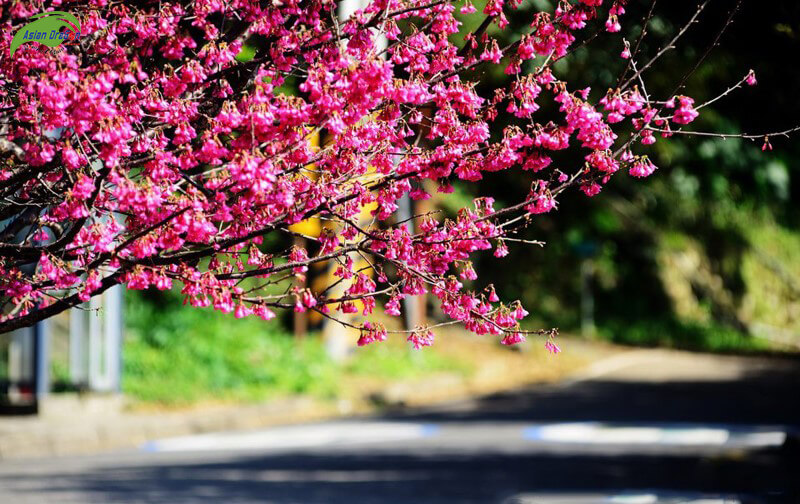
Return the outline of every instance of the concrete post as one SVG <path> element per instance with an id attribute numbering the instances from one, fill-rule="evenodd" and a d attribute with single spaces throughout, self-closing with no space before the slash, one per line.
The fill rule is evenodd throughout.
<path id="1" fill-rule="evenodd" d="M 34 374 L 35 392 L 38 400 L 46 396 L 50 391 L 50 377 L 49 368 L 50 358 L 49 345 L 50 341 L 49 334 L 49 324 L 47 319 L 38 323 L 33 326 L 34 352 L 35 357 L 34 368 Z"/>

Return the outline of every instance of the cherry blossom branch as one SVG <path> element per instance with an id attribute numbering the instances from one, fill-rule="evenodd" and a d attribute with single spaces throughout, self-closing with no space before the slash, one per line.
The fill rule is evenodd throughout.
<path id="1" fill-rule="evenodd" d="M 657 52 L 655 56 L 654 56 L 620 86 L 617 86 L 623 90 L 627 88 L 634 81 L 638 79 L 640 75 L 649 68 L 668 51 L 675 48 L 677 42 L 688 30 L 692 25 L 696 23 L 699 16 L 706 7 L 710 0 L 704 0 L 698 7 L 689 20 L 668 43 Z"/>

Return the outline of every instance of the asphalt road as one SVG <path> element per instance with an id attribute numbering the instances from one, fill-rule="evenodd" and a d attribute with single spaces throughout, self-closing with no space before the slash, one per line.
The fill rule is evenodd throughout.
<path id="1" fill-rule="evenodd" d="M 539 386 L 423 410 L 394 412 L 385 416 L 245 432 L 231 432 L 154 441 L 137 450 L 95 456 L 0 462 L 0 503 L 276 503 L 285 504 L 348 503 L 414 504 L 453 503 L 601 503 L 712 502 L 800 503 L 800 449 L 797 438 L 800 421 L 800 361 L 701 356 L 663 352 L 644 352 L 601 363 L 574 381 L 557 385 Z"/>

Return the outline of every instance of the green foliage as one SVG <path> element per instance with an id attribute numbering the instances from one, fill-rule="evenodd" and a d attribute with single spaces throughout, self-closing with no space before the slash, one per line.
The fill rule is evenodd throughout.
<path id="1" fill-rule="evenodd" d="M 348 379 L 389 380 L 412 378 L 445 371 L 466 373 L 469 368 L 455 359 L 433 350 L 412 351 L 400 336 L 384 343 L 358 349 L 344 365 L 333 362 L 327 355 L 322 342 L 314 335 L 298 341 L 276 321 L 266 322 L 254 317 L 236 319 L 230 314 L 182 306 L 178 293 L 148 291 L 144 293 L 128 291 L 126 301 L 126 337 L 124 349 L 123 391 L 132 398 L 143 402 L 179 405 L 208 400 L 243 401 L 260 401 L 270 397 L 303 394 L 326 398 L 338 397 Z"/>
<path id="2" fill-rule="evenodd" d="M 242 62 L 247 62 L 252 60 L 255 56 L 257 49 L 254 45 L 244 44 L 241 48 L 239 53 L 235 57 L 237 61 Z"/>
<path id="3" fill-rule="evenodd" d="M 742 277 L 748 289 L 743 303 L 752 319 L 763 326 L 770 328 L 773 333 L 780 333 L 780 339 L 800 344 L 800 285 L 800 233 L 790 231 L 767 221 L 763 221 L 748 228 L 746 234 L 750 244 L 750 250 L 744 257 L 742 263 Z"/>
<path id="4" fill-rule="evenodd" d="M 67 362 L 62 360 L 52 359 L 50 363 L 50 371 L 49 369 L 51 383 L 53 384 L 54 388 L 67 388 L 67 386 L 70 382 L 70 374 Z"/>
<path id="5" fill-rule="evenodd" d="M 735 330 L 715 324 L 704 324 L 679 321 L 673 318 L 650 318 L 632 322 L 623 320 L 607 320 L 598 332 L 600 337 L 616 343 L 651 347 L 655 346 L 691 350 L 727 353 L 745 353 L 765 351 L 771 347 L 762 340 L 751 338 Z"/>
<path id="6" fill-rule="evenodd" d="M 157 304 L 135 293 L 128 296 L 126 319 L 129 328 L 125 344 L 123 390 L 138 400 L 168 403 L 186 403 L 203 399 L 222 398 L 229 400 L 257 400 L 273 395 L 305 393 L 327 396 L 335 395 L 338 369 L 326 356 L 322 346 L 316 338 L 296 341 L 275 323 L 267 323 L 252 317 L 241 320 L 211 310 L 177 306 L 173 303 Z"/>

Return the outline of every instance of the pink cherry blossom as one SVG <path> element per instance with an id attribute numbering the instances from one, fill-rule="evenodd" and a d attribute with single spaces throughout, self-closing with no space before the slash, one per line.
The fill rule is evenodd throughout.
<path id="1" fill-rule="evenodd" d="M 343 314 L 371 317 L 380 303 L 386 316 L 399 317 L 405 297 L 430 294 L 446 317 L 476 333 L 499 336 L 506 345 L 525 340 L 520 323 L 528 313 L 519 302 L 503 304 L 503 289 L 476 290 L 487 284 L 473 263 L 480 253 L 505 258 L 515 240 L 510 224 L 556 210 L 562 192 L 577 189 L 596 196 L 622 166 L 634 177 L 650 176 L 656 168 L 644 154 L 657 133 L 671 135 L 668 124 L 687 125 L 699 116 L 690 96 L 650 97 L 639 81 L 612 89 L 591 89 L 563 80 L 552 66 L 578 49 L 575 40 L 591 40 L 591 25 L 615 33 L 623 29 L 625 0 L 559 1 L 550 9 L 517 10 L 521 1 L 489 0 L 481 13 L 469 2 L 373 1 L 337 23 L 336 3 L 324 0 L 265 2 L 230 0 L 135 2 L 92 1 L 92 10 L 81 11 L 81 39 L 58 53 L 38 51 L 36 43 L 24 44 L 10 57 L 11 38 L 36 10 L 24 2 L 0 0 L 0 123 L 3 139 L 0 195 L 14 218 L 33 206 L 42 210 L 32 218 L 30 232 L 0 243 L 0 292 L 9 307 L 0 316 L 0 332 L 26 326 L 121 283 L 132 289 L 179 289 L 188 305 L 272 321 L 278 310 L 317 311 L 335 320 Z M 522 202 L 484 196 L 446 218 L 435 213 L 410 220 L 398 216 L 403 199 L 453 198 L 454 188 L 490 177 L 497 171 L 515 171 L 529 190 Z M 390 332 L 372 319 L 360 324 L 359 346 L 386 340 Z M 433 344 L 431 329 L 417 328 L 406 338 L 416 349 Z M 324 287 L 306 284 L 308 272 L 327 266 L 333 279 Z M 488 89 L 481 74 L 501 70 L 512 76 L 500 88 Z M 505 42 L 511 14 L 526 26 L 517 43 Z M 324 230 L 309 237 L 305 225 L 318 222 Z M 264 291 L 241 282 L 249 278 L 262 287 Z M 623 57 L 635 59 L 625 42 Z M 548 338 L 547 349 L 559 350 Z"/>

